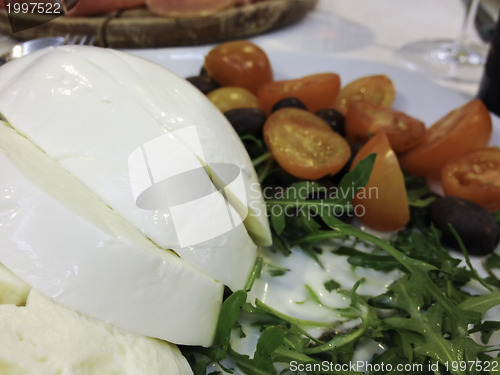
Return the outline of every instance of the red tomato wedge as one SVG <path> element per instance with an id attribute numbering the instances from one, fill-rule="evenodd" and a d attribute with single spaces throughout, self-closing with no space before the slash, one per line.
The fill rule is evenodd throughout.
<path id="1" fill-rule="evenodd" d="M 373 75 L 362 77 L 350 82 L 341 89 L 334 105 L 339 111 L 345 114 L 350 103 L 359 100 L 364 100 L 385 107 L 391 107 L 395 98 L 395 87 L 391 79 L 385 75 Z"/>
<path id="2" fill-rule="evenodd" d="M 269 116 L 264 126 L 264 139 L 274 158 L 283 169 L 295 177 L 314 180 L 337 173 L 347 162 L 351 155 L 351 150 L 348 144 L 342 136 L 332 130 L 326 122 L 317 116 L 307 111 L 295 108 L 285 108 L 277 111 Z"/>
<path id="3" fill-rule="evenodd" d="M 391 109 L 362 100 L 351 102 L 347 110 L 345 122 L 346 132 L 347 139 L 352 143 L 365 143 L 372 136 L 376 133 L 382 131 L 387 134 L 392 149 L 397 153 L 407 151 L 415 147 L 420 143 L 426 132 L 425 123 L 402 112 Z"/>
<path id="4" fill-rule="evenodd" d="M 309 111 L 314 112 L 320 109 L 329 107 L 337 96 L 340 88 L 340 75 L 333 73 L 319 73 L 296 79 L 277 81 L 265 84 L 258 90 L 258 97 L 261 102 L 263 110 L 267 113 L 270 113 L 273 106 L 279 101 L 288 97 L 294 97 L 302 101 L 306 106 Z"/>
<path id="5" fill-rule="evenodd" d="M 145 0 L 146 4 L 149 10 L 153 13 L 161 16 L 176 17 L 206 16 L 228 8 L 234 5 L 234 0 Z"/>
<path id="6" fill-rule="evenodd" d="M 402 168 L 408 172 L 419 176 L 423 176 L 434 179 L 440 179 L 442 166 L 452 158 L 457 157 L 475 149 L 487 146 L 490 140 L 492 132 L 492 123 L 490 115 L 487 109 L 480 100 L 472 100 L 466 104 L 450 112 L 431 126 L 420 144 L 413 149 L 400 155 L 400 161 Z"/>
<path id="7" fill-rule="evenodd" d="M 446 195 L 460 197 L 469 200 L 487 208 L 491 213 L 500 209 L 500 149 L 496 147 L 482 148 L 468 153 L 453 159 L 444 165 L 441 176 L 443 189 Z"/>
<path id="8" fill-rule="evenodd" d="M 66 1 L 67 7 L 71 7 L 71 9 L 68 13 L 69 16 L 87 16 L 101 14 L 116 11 L 123 9 L 141 6 L 145 3 L 145 0 L 108 0 L 104 1 L 86 0 L 79 0 L 73 8 L 72 5 L 76 1 Z"/>
<path id="9" fill-rule="evenodd" d="M 385 133 L 381 132 L 374 135 L 360 150 L 354 159 L 352 165 L 352 169 L 362 159 L 373 153 L 377 155 L 368 183 L 355 197 L 352 201 L 356 213 L 363 212 L 358 218 L 361 223 L 373 229 L 387 232 L 399 230 L 405 226 L 409 221 L 410 217 L 409 208 L 404 178 L 396 155 L 390 146 L 389 141 Z"/>
<path id="10" fill-rule="evenodd" d="M 231 86 L 244 88 L 256 94 L 259 88 L 264 84 L 273 81 L 273 75 L 272 68 L 267 55 L 260 47 L 248 41 L 234 41 L 221 44 L 211 49 L 205 58 L 204 66 L 209 76 L 218 82 L 223 86 Z"/>

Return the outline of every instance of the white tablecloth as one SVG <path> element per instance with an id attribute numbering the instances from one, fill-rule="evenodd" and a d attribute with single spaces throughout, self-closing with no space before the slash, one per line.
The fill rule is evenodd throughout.
<path id="1" fill-rule="evenodd" d="M 320 0 L 316 10 L 309 14 L 302 22 L 282 30 L 254 38 L 252 39 L 266 49 L 290 51 L 302 51 L 308 53 L 321 53 L 344 57 L 381 62 L 405 68 L 404 64 L 395 55 L 396 50 L 407 43 L 421 39 L 440 38 L 454 38 L 459 34 L 465 14 L 465 6 L 461 0 Z M 478 83 L 467 84 L 444 81 L 436 82 L 472 96 L 476 94 Z M 482 43 L 474 29 L 471 40 Z"/>

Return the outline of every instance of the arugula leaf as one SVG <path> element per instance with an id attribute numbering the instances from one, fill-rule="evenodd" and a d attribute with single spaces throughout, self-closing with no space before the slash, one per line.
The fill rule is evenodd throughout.
<path id="1" fill-rule="evenodd" d="M 351 265 L 383 271 L 389 271 L 397 268 L 401 269 L 402 265 L 396 260 L 392 256 L 383 254 L 377 254 L 367 253 L 359 250 L 353 247 L 344 246 L 332 251 L 338 255 L 348 256 L 348 261 Z"/>
<path id="2" fill-rule="evenodd" d="M 470 297 L 461 302 L 458 306 L 461 309 L 473 311 L 480 313 L 483 318 L 486 312 L 492 308 L 500 304 L 500 291 L 495 291 L 485 295 L 479 295 Z"/>
<path id="3" fill-rule="evenodd" d="M 492 334 L 496 332 L 500 331 L 500 321 L 485 321 L 481 323 L 476 325 L 470 330 L 469 329 L 469 333 L 473 333 L 480 332 L 481 334 L 481 339 L 482 343 L 487 344 Z"/>
<path id="4" fill-rule="evenodd" d="M 222 306 L 216 330 L 214 341 L 214 346 L 219 346 L 225 349 L 228 347 L 230 338 L 231 331 L 238 317 L 241 308 L 246 301 L 247 293 L 242 289 L 231 294 L 224 302 Z"/>
<path id="5" fill-rule="evenodd" d="M 412 207 L 417 207 L 422 208 L 427 206 L 431 203 L 436 199 L 437 195 L 432 192 L 428 186 L 425 178 L 411 175 L 405 173 L 404 177 L 408 200 L 408 204 Z"/>
<path id="6" fill-rule="evenodd" d="M 500 269 L 500 255 L 493 253 L 486 259 L 486 263 L 485 263 L 488 268 Z"/>
<path id="7" fill-rule="evenodd" d="M 479 352 L 479 347 L 474 344 L 472 339 L 468 337 L 468 325 L 480 322 L 480 314 L 465 313 L 459 307 L 450 317 L 454 323 L 450 331 L 446 333 L 446 310 L 444 306 L 429 299 L 428 295 L 424 293 L 420 283 L 409 274 L 392 284 L 389 288 L 393 293 L 394 301 L 397 307 L 407 312 L 407 316 L 388 317 L 383 322 L 398 330 L 402 336 L 407 330 L 416 333 L 416 335 L 405 335 L 410 345 L 414 348 L 414 352 L 442 363 L 464 360 L 465 356 L 473 351 Z M 478 354 L 474 353 L 473 358 Z"/>
<path id="8" fill-rule="evenodd" d="M 272 276 L 275 277 L 282 276 L 286 274 L 286 273 L 290 271 L 290 269 L 273 265 L 271 264 L 267 264 L 266 267 L 267 272 Z"/>
<path id="9" fill-rule="evenodd" d="M 262 271 L 263 265 L 263 258 L 261 257 L 257 257 L 257 258 L 250 274 L 244 288 L 245 291 L 249 291 L 252 287 L 255 280 L 259 278 Z"/>
<path id="10" fill-rule="evenodd" d="M 239 368 L 249 375 L 269 375 L 276 374 L 277 371 L 273 364 L 272 355 L 283 343 L 285 338 L 285 334 L 282 328 L 278 326 L 272 326 L 267 328 L 262 332 L 258 341 L 255 353 L 253 358 L 238 353 L 230 349 L 230 354 Z"/>
<path id="11" fill-rule="evenodd" d="M 341 193 L 341 203 L 349 203 L 352 197 L 354 197 L 356 193 L 366 185 L 369 179 L 376 158 L 376 154 L 372 153 L 365 158 L 359 161 L 351 172 L 346 174 L 341 180 L 339 184 L 339 189 Z"/>
<path id="12" fill-rule="evenodd" d="M 351 265 L 379 271 L 400 270 L 400 276 L 379 296 L 362 296 L 356 290 L 363 280 L 359 280 L 351 291 L 345 291 L 332 279 L 325 280 L 324 287 L 329 293 L 334 290 L 350 300 L 349 308 L 337 308 L 323 304 L 320 292 L 305 284 L 308 300 L 332 314 L 332 321 L 327 323 L 299 319 L 287 315 L 258 300 L 251 304 L 246 302 L 246 292 L 237 291 L 225 301 L 222 309 L 214 347 L 196 351 L 218 363 L 229 356 L 243 374 L 264 375 L 278 374 L 276 364 L 280 363 L 283 370 L 280 375 L 291 374 L 284 365 L 293 361 L 304 364 L 319 364 L 323 361 L 333 364 L 347 364 L 351 362 L 358 347 L 368 340 L 373 340 L 388 349 L 372 358 L 372 363 L 409 364 L 421 364 L 423 370 L 414 374 L 446 374 L 459 375 L 480 374 L 474 369 L 446 368 L 446 363 L 471 360 L 492 361 L 490 353 L 493 349 L 487 343 L 492 333 L 500 328 L 500 322 L 483 322 L 484 314 L 491 308 L 500 304 L 500 293 L 491 279 L 481 279 L 466 257 L 467 268 L 461 265 L 461 260 L 453 257 L 440 243 L 440 232 L 415 215 L 408 227 L 397 233 L 389 240 L 379 238 L 343 222 L 337 216 L 337 208 L 350 209 L 350 197 L 368 181 L 375 158 L 372 154 L 341 180 L 339 187 L 351 193 L 319 200 L 321 185 L 308 181 L 292 184 L 283 194 L 267 201 L 274 238 L 274 252 L 286 257 L 290 252 L 290 245 L 299 245 L 321 265 L 323 254 L 316 250 L 322 242 L 332 240 L 343 244 L 333 251 L 337 256 L 346 256 Z M 249 319 L 262 329 L 253 357 L 239 353 L 231 346 L 231 332 L 242 318 Z M 421 180 L 407 180 L 416 202 L 421 205 L 430 197 Z M 472 297 L 463 287 L 474 278 L 493 291 Z M 361 375 L 361 372 L 312 370 L 310 374 L 338 374 Z M 319 337 L 311 336 L 309 328 L 322 329 L 325 333 Z M 475 342 L 469 334 L 477 332 L 481 335 L 482 343 Z M 493 256 L 489 261 L 493 267 L 498 260 Z M 279 274 L 286 271 L 278 267 L 275 271 Z M 393 370 L 385 373 L 400 375 Z M 274 267 L 265 265 L 271 273 Z"/>
<path id="13" fill-rule="evenodd" d="M 493 213 L 492 214 L 496 222 L 500 225 L 500 211 L 497 211 Z"/>
<path id="14" fill-rule="evenodd" d="M 331 292 L 340 288 L 341 286 L 339 283 L 332 279 L 329 280 L 324 283 L 324 285 L 325 289 L 329 292 Z"/>

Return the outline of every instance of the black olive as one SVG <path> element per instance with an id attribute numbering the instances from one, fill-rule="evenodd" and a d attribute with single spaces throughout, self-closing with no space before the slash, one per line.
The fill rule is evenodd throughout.
<path id="1" fill-rule="evenodd" d="M 338 184 L 344 176 L 346 174 L 349 172 L 352 166 L 354 159 L 359 151 L 363 145 L 358 143 L 351 143 L 353 144 L 349 144 L 351 151 L 351 156 L 343 168 L 332 177 L 334 182 L 334 183 Z"/>
<path id="2" fill-rule="evenodd" d="M 428 206 L 428 215 L 429 219 L 442 233 L 442 240 L 444 244 L 455 250 L 459 250 L 458 242 L 449 228 L 449 224 L 451 224 L 463 242 L 470 255 L 484 255 L 493 252 L 498 244 L 500 239 L 500 228 L 492 216 L 485 208 L 465 199 L 454 197 L 440 197 Z"/>
<path id="3" fill-rule="evenodd" d="M 345 137 L 345 117 L 342 113 L 335 109 L 331 108 L 325 108 L 317 111 L 316 114 L 318 116 L 328 123 L 332 129 L 341 135 Z"/>
<path id="4" fill-rule="evenodd" d="M 294 97 L 289 97 L 282 99 L 275 103 L 270 112 L 274 112 L 280 109 L 285 108 L 297 108 L 307 110 L 307 108 L 305 104 L 300 100 Z"/>
<path id="5" fill-rule="evenodd" d="M 268 175 L 262 184 L 266 187 L 272 187 L 285 188 L 300 180 L 280 168 L 275 169 L 269 176 Z"/>
<path id="6" fill-rule="evenodd" d="M 204 65 L 200 68 L 199 75 L 201 76 L 205 76 L 209 77 L 210 76 Z"/>
<path id="7" fill-rule="evenodd" d="M 204 76 L 201 75 L 197 76 L 193 76 L 186 78 L 186 79 L 203 93 L 205 94 L 205 95 L 214 90 L 220 87 L 220 84 L 208 76 Z"/>
<path id="8" fill-rule="evenodd" d="M 249 134 L 254 136 L 258 138 L 262 138 L 263 134 L 263 127 L 265 122 L 267 118 L 266 114 L 260 109 L 256 108 L 236 108 L 226 111 L 224 114 L 233 127 L 239 135 Z"/>

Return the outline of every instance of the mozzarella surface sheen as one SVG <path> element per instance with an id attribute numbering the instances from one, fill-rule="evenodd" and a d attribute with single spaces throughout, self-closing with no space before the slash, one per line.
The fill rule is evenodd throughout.
<path id="1" fill-rule="evenodd" d="M 42 149 L 70 173 L 81 181 L 115 211 L 133 224 L 155 243 L 166 249 L 172 249 L 182 258 L 212 278 L 235 290 L 243 287 L 255 262 L 257 246 L 254 242 L 264 245 L 270 245 L 270 234 L 262 195 L 251 162 L 238 137 L 220 112 L 214 108 L 204 96 L 184 80 L 155 64 L 125 53 L 93 47 L 67 46 L 41 51 L 5 65 L 0 71 L 0 112 L 14 128 Z M 145 210 L 137 206 L 131 186 L 127 159 L 137 148 L 154 139 L 191 126 L 195 127 L 201 143 L 205 160 L 198 158 L 199 167 L 217 163 L 233 163 L 239 167 L 245 184 L 248 215 L 245 219 L 245 226 L 239 225 L 219 236 L 192 246 L 178 246 L 177 235 L 171 214 L 163 209 Z M 243 215 L 245 210 L 238 196 L 230 193 L 227 198 L 235 209 Z M 211 206 L 200 204 L 199 212 L 210 212 Z M 183 144 L 186 151 L 196 156 L 196 150 L 191 149 L 189 144 Z M 182 228 L 194 233 L 200 229 L 194 220 L 193 228 Z"/>
<path id="2" fill-rule="evenodd" d="M 0 374 L 5 375 L 103 374 L 108 375 L 135 375 L 139 374 L 156 375 L 192 375 L 193 373 L 188 363 L 177 347 L 167 342 L 135 335 L 72 311 L 51 301 L 33 289 L 29 295 L 26 306 L 0 305 L 0 341 L 2 345 L 0 352 Z"/>
<path id="3" fill-rule="evenodd" d="M 79 181 L 26 139 L 4 124 L 0 123 L 0 249 L 0 262 L 21 279 L 46 296 L 65 306 L 138 334 L 159 338 L 178 344 L 209 346 L 212 342 L 222 299 L 223 286 L 169 251 L 158 248 L 136 228 L 111 209 Z"/>

